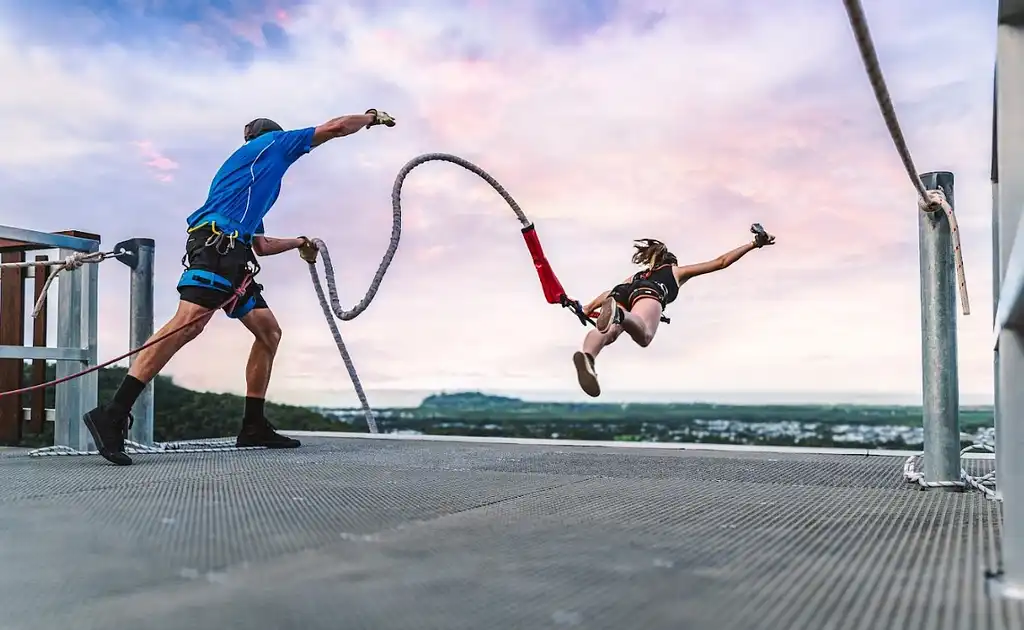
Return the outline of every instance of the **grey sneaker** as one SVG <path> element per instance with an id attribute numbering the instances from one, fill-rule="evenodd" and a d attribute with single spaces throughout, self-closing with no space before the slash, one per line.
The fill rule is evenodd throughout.
<path id="1" fill-rule="evenodd" d="M 598 397 L 601 391 L 594 365 L 594 359 L 591 355 L 578 351 L 573 354 L 573 360 L 576 370 L 579 384 L 584 392 L 592 397 Z"/>
<path id="2" fill-rule="evenodd" d="M 600 313 L 595 323 L 596 329 L 602 334 L 608 331 L 612 325 L 621 324 L 623 319 L 623 315 L 621 307 L 617 304 L 614 298 L 608 297 L 602 303 L 600 309 Z"/>

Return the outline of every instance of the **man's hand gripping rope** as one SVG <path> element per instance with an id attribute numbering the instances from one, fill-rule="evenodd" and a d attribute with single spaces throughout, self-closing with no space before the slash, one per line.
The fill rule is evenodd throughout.
<path id="1" fill-rule="evenodd" d="M 395 126 L 396 120 L 386 112 L 379 111 L 371 108 L 365 112 L 365 114 L 374 116 L 374 121 L 367 125 L 366 128 L 368 129 L 373 126 L 379 125 L 383 125 L 390 128 Z"/>

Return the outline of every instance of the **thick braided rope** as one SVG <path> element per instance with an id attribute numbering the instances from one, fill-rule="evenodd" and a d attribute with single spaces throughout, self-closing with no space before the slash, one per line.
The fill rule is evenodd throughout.
<path id="1" fill-rule="evenodd" d="M 475 174 L 489 184 L 506 202 L 524 227 L 531 223 L 516 201 L 495 178 L 478 166 L 458 156 L 442 153 L 428 153 L 415 157 L 404 165 L 396 177 L 391 193 L 393 218 L 392 230 L 389 244 L 374 276 L 363 298 L 350 310 L 343 309 L 339 299 L 334 268 L 326 245 L 321 239 L 313 239 L 323 263 L 329 298 L 325 295 L 315 262 L 309 264 L 310 275 L 322 309 L 357 394 L 371 433 L 378 433 L 375 417 L 369 404 L 355 367 L 348 352 L 335 320 L 349 321 L 354 319 L 366 310 L 374 298 L 398 248 L 401 236 L 402 223 L 401 194 L 404 183 L 410 172 L 417 167 L 430 161 L 442 161 L 457 165 Z"/>
<path id="2" fill-rule="evenodd" d="M 33 319 L 37 318 L 41 311 L 49 289 L 54 279 L 63 271 L 74 271 L 89 263 L 98 263 L 112 257 L 123 255 L 124 251 L 119 251 L 86 253 L 82 252 L 73 253 L 62 260 L 44 261 L 31 261 L 11 263 L 0 263 L 0 268 L 25 268 L 54 266 L 59 268 L 49 275 L 45 282 L 40 295 L 34 306 L 32 313 Z"/>
<path id="3" fill-rule="evenodd" d="M 909 149 L 902 132 L 884 78 L 873 42 L 865 13 L 859 0 L 843 0 L 866 71 L 884 120 L 902 162 L 911 181 L 921 198 L 927 200 L 927 190 L 920 180 Z"/>
<path id="4" fill-rule="evenodd" d="M 930 191 L 926 189 L 920 179 L 910 151 L 898 121 L 873 42 L 865 13 L 860 0 L 843 0 L 865 69 L 887 128 L 908 176 L 920 199 L 919 205 L 923 211 L 932 212 L 942 209 L 949 219 L 954 251 L 955 266 L 959 288 L 962 308 L 964 315 L 969 315 L 970 311 L 963 260 L 957 223 L 952 209 L 946 201 L 941 191 Z"/>

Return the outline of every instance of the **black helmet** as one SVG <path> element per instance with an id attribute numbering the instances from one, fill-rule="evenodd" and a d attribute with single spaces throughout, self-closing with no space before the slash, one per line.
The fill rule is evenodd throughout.
<path id="1" fill-rule="evenodd" d="M 276 131 L 283 131 L 283 129 L 278 123 L 266 118 L 258 118 L 248 123 L 244 129 L 244 140 L 247 142 L 265 133 Z"/>

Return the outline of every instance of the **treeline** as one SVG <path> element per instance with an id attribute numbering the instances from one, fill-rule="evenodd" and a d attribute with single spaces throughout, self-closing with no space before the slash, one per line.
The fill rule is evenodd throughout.
<path id="1" fill-rule="evenodd" d="M 244 404 L 243 397 L 230 394 L 196 392 L 176 385 L 170 377 L 158 376 L 154 383 L 154 436 L 157 441 L 167 441 L 235 436 L 240 426 Z M 350 431 L 359 429 L 308 408 L 267 403 L 267 416 L 278 429 Z M 124 367 L 99 370 L 98 377 L 99 401 L 105 401 L 111 398 L 127 371 Z M 26 435 L 23 440 L 24 446 L 52 445 L 52 423 L 47 423 L 46 431 L 38 436 Z M 46 393 L 46 407 L 54 407 L 54 388 L 47 388 Z M 49 365 L 46 380 L 56 379 L 54 365 Z M 29 398 L 26 394 L 21 402 L 24 407 L 29 406 Z M 25 383 L 29 383 L 27 369 Z"/>
<path id="2" fill-rule="evenodd" d="M 805 424 L 822 423 L 832 425 L 852 424 L 882 426 L 922 426 L 923 412 L 921 406 L 841 405 L 734 405 L 710 403 L 578 403 L 528 402 L 513 398 L 469 392 L 429 396 L 417 409 L 402 410 L 402 416 L 416 420 L 447 419 L 473 423 L 491 420 L 527 420 L 539 422 L 610 422 L 686 424 L 704 420 L 723 420 L 747 423 L 790 422 Z M 970 430 L 995 425 L 991 406 L 964 406 L 960 411 L 961 429 Z"/>

